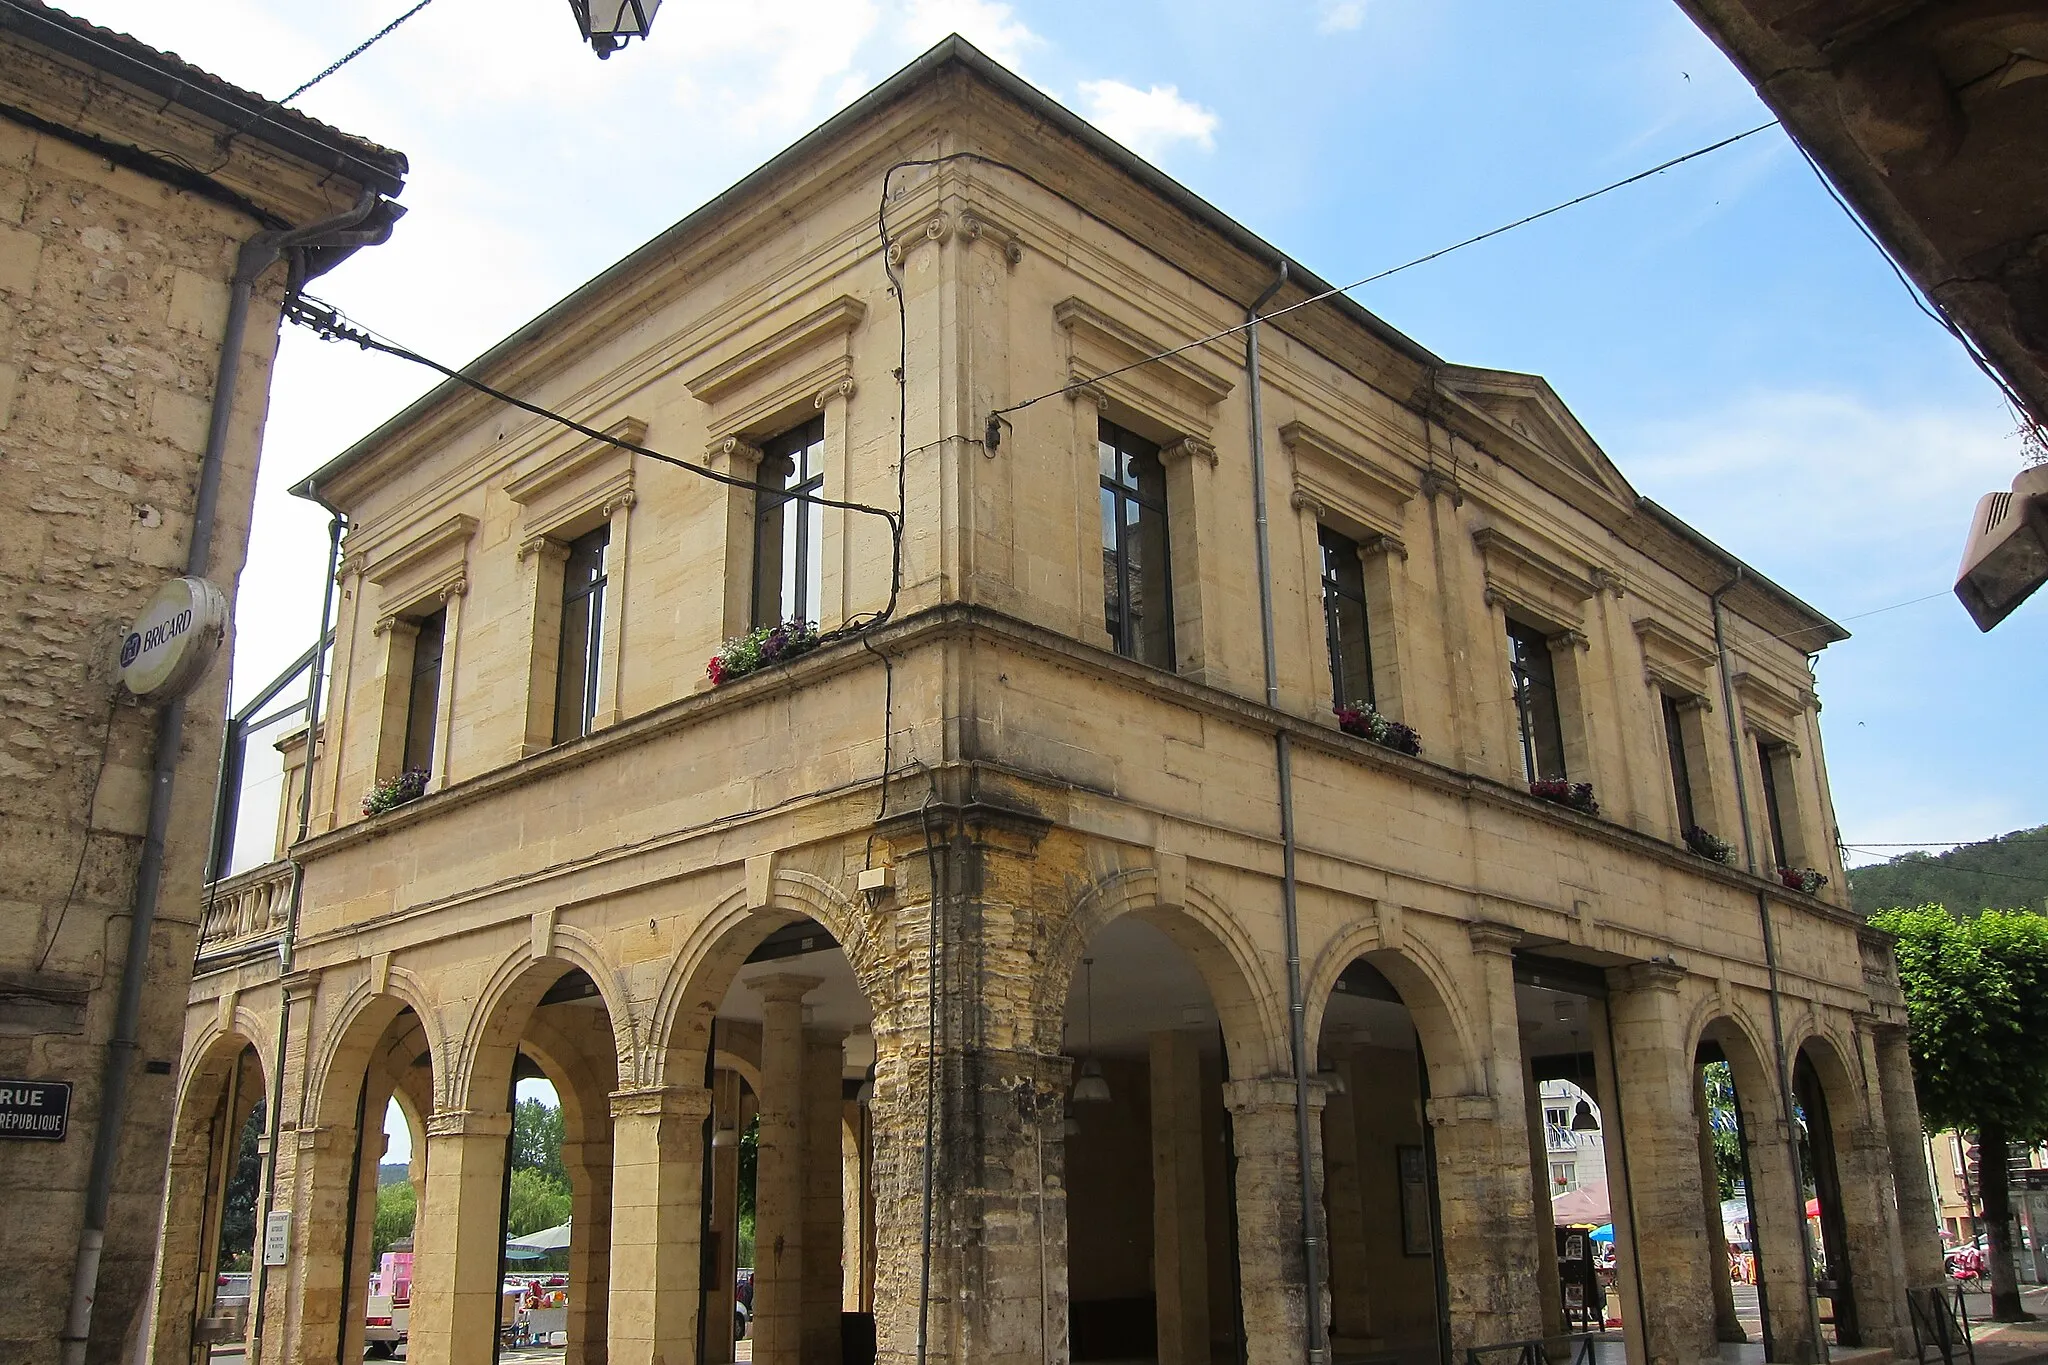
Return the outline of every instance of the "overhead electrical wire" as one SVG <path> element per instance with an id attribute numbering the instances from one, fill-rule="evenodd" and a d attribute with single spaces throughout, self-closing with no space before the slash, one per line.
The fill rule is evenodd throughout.
<path id="1" fill-rule="evenodd" d="M 276 102 L 279 106 L 288 104 L 338 71 L 427 7 L 433 0 L 419 0 L 416 4 L 374 34 Z"/>

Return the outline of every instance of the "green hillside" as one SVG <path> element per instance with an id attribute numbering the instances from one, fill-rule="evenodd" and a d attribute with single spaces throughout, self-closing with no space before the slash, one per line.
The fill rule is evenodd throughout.
<path id="1" fill-rule="evenodd" d="M 1890 862 L 1848 870 L 1855 909 L 1866 915 L 1885 908 L 1940 904 L 1955 912 L 1968 913 L 1987 908 L 2030 908 L 2041 911 L 2048 900 L 2048 825 L 1958 847 L 1936 856 L 1916 851 Z"/>

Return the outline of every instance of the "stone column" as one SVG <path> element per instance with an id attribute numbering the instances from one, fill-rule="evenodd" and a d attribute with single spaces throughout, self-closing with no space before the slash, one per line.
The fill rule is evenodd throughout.
<path id="1" fill-rule="evenodd" d="M 842 1189 L 842 1075 L 844 1068 L 844 1035 L 836 1031 L 805 1029 L 803 1033 L 803 1177 L 801 1295 L 801 1359 L 805 1365 L 837 1365 L 841 1358 L 842 1264 L 844 1203 Z"/>
<path id="2" fill-rule="evenodd" d="M 1348 1351 L 1370 1349 L 1372 1333 L 1371 1294 L 1365 1271 L 1368 1237 L 1398 1235 L 1398 1229 L 1367 1228 L 1364 1214 L 1355 1105 L 1359 1097 L 1359 1076 L 1349 1047 L 1333 1045 L 1326 1055 L 1345 1079 L 1344 1093 L 1327 1095 L 1322 1120 L 1325 1218 L 1327 1230 L 1327 1273 L 1331 1304 L 1329 1331 L 1334 1356 L 1342 1344 Z"/>
<path id="3" fill-rule="evenodd" d="M 501 1277 L 504 1167 L 512 1117 L 505 1112 L 443 1111 L 428 1119 L 428 1198 L 418 1221 L 425 1235 L 417 1241 L 425 1250 L 415 1252 L 415 1278 L 410 1320 L 409 1354 L 416 1359 L 459 1365 L 481 1365 L 494 1359 Z"/>
<path id="4" fill-rule="evenodd" d="M 704 1121 L 710 1110 L 710 1093 L 702 1086 L 622 1090 L 611 1095 L 613 1167 L 611 1205 L 607 1351 L 608 1365 L 659 1365 L 695 1357 L 700 1275 L 700 1212 Z"/>
<path id="5" fill-rule="evenodd" d="M 798 1365 L 802 1345 L 803 1317 L 804 1175 L 803 1111 L 804 1047 L 802 997 L 822 983 L 820 978 L 782 974 L 757 979 L 748 985 L 763 1000 L 762 1070 L 757 1161 L 753 1358 L 762 1365 Z"/>
<path id="6" fill-rule="evenodd" d="M 1239 1252 L 1239 1280 L 1247 1365 L 1294 1365 L 1307 1358 L 1308 1285 L 1304 1249 L 1294 1082 L 1290 1076 L 1228 1081 L 1223 1085 L 1224 1099 L 1233 1119 Z M 1311 1209 L 1321 1207 L 1320 1111 L 1324 1101 L 1320 1085 L 1311 1085 Z M 1313 1292 L 1324 1295 L 1327 1285 L 1316 1285 Z"/>
<path id="7" fill-rule="evenodd" d="M 1697 1113 L 1696 1134 L 1703 1206 L 1702 1217 L 1710 1255 L 1710 1278 L 1713 1290 L 1715 1337 L 1718 1342 L 1746 1343 L 1748 1338 L 1736 1315 L 1725 1227 L 1720 1210 L 1719 1182 L 1711 1115 L 1704 1088 L 1704 1077 L 1694 1063 L 1694 1099 Z"/>
<path id="8" fill-rule="evenodd" d="M 202 1314 L 211 1299 L 203 1281 L 214 1273 L 212 1249 L 217 1246 L 217 1213 L 219 1202 L 210 1186 L 212 1132 L 211 1128 L 198 1139 L 174 1143 L 170 1151 L 151 1323 L 151 1359 L 179 1365 L 192 1358 L 192 1332 L 195 1314 Z M 226 1121 L 224 1116 L 215 1120 L 214 1129 Z"/>
<path id="9" fill-rule="evenodd" d="M 705 1365 L 727 1365 L 734 1360 L 734 1305 L 738 1228 L 737 1193 L 738 1189 L 740 1118 L 740 1078 L 734 1070 L 722 1069 L 715 1072 L 712 1099 L 714 1133 L 726 1135 L 713 1141 L 711 1182 L 712 1204 L 709 1226 L 716 1247 L 712 1262 L 712 1283 L 706 1298 Z"/>
<path id="10" fill-rule="evenodd" d="M 564 1365 L 606 1365 L 610 1270 L 611 1218 L 614 1150 L 609 1140 L 564 1141 L 560 1155 L 570 1180 L 572 1196 L 567 1345 Z"/>
<path id="11" fill-rule="evenodd" d="M 1548 1130 L 1543 1115 L 1543 1099 L 1540 1084 L 1534 1073 L 1533 1058 L 1526 1058 L 1523 1077 L 1525 1123 L 1527 1132 L 1531 1195 L 1531 1231 L 1537 1242 L 1536 1253 L 1541 1315 L 1545 1335 L 1563 1335 L 1566 1329 L 1563 1308 L 1561 1279 L 1556 1252 L 1556 1238 L 1549 1159 Z"/>
<path id="12" fill-rule="evenodd" d="M 1678 989 L 1685 972 L 1674 964 L 1653 962 L 1610 971 L 1609 1007 L 1622 1144 L 1627 1152 L 1628 1195 L 1633 1214 L 1634 1255 L 1641 1283 L 1644 1340 L 1649 1365 L 1689 1365 L 1716 1356 L 1709 1252 L 1701 1219 L 1703 1201 L 1694 1098 L 1698 1084 L 1692 1056 L 1686 1046 Z"/>
<path id="13" fill-rule="evenodd" d="M 1940 1219 L 1929 1179 L 1925 1145 L 1913 1079 L 1906 1027 L 1899 1024 L 1879 1024 L 1871 1027 L 1890 1169 L 1896 1195 L 1902 1254 L 1907 1283 L 1912 1286 L 1938 1285 L 1944 1281 L 1942 1252 L 1938 1231 Z"/>
<path id="14" fill-rule="evenodd" d="M 1764 1327 L 1771 1360 L 1804 1365 L 1819 1358 L 1805 1266 L 1808 1254 L 1803 1219 L 1804 1196 L 1794 1178 L 1795 1155 L 1788 1127 L 1775 1105 L 1774 1093 L 1744 1101 L 1743 1116 L 1760 1291 L 1765 1313 Z"/>
<path id="15" fill-rule="evenodd" d="M 1204 1151 L 1202 1141 L 1202 1078 L 1197 1036 L 1189 1031 L 1155 1031 L 1150 1038 L 1150 1103 L 1154 1215 L 1153 1236 L 1158 1365 L 1209 1365 L 1210 1343 Z"/>
<path id="16" fill-rule="evenodd" d="M 268 1268 L 265 1277 L 273 1292 L 289 1284 L 289 1311 L 281 1314 L 275 1300 L 264 1310 L 265 1361 L 331 1356 L 341 1351 L 345 1320 L 341 1299 L 348 1224 L 347 1211 L 350 1188 L 356 1177 L 354 1132 L 333 1128 L 307 1127 L 281 1132 L 277 1195 L 272 1208 L 292 1211 L 291 1264 Z M 259 1202 L 256 1259 L 261 1260 L 263 1234 Z"/>

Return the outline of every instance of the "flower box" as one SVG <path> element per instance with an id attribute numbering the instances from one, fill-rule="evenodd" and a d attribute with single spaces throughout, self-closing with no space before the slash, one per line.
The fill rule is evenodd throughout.
<path id="1" fill-rule="evenodd" d="M 380 814 L 418 799 L 425 794 L 429 773 L 424 769 L 409 769 L 394 777 L 379 781 L 363 798 L 362 809 L 365 817 Z"/>
<path id="2" fill-rule="evenodd" d="M 1734 850 L 1732 843 L 1721 839 L 1701 826 L 1693 825 L 1683 831 L 1683 839 L 1689 850 L 1700 857 L 1723 864 L 1730 863 Z"/>
<path id="3" fill-rule="evenodd" d="M 1411 756 L 1419 756 L 1422 748 L 1419 736 L 1413 728 L 1392 719 L 1381 713 L 1370 703 L 1350 703 L 1334 707 L 1341 729 L 1346 733 Z"/>
<path id="4" fill-rule="evenodd" d="M 1815 869 L 1808 868 L 1798 869 L 1782 867 L 1777 870 L 1780 882 L 1789 889 L 1796 890 L 1809 895 L 1814 895 L 1828 884 L 1829 878 Z"/>
<path id="5" fill-rule="evenodd" d="M 1590 816 L 1597 816 L 1600 809 L 1591 784 L 1586 782 L 1573 782 L 1563 779 L 1540 779 L 1529 784 L 1529 794 L 1539 799 L 1571 809 Z"/>
<path id="6" fill-rule="evenodd" d="M 788 661 L 817 647 L 821 638 L 816 626 L 810 622 L 792 621 L 756 628 L 744 635 L 726 640 L 707 664 L 707 675 L 715 686 L 772 665 Z"/>

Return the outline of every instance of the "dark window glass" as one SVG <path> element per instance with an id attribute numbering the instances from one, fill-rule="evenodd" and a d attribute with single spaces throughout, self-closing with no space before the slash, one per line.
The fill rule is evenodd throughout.
<path id="1" fill-rule="evenodd" d="M 571 542 L 565 568 L 553 738 L 559 744 L 589 733 L 599 692 L 602 627 L 609 527 L 599 528 Z"/>
<path id="2" fill-rule="evenodd" d="M 446 620 L 445 611 L 438 611 L 418 621 L 414 643 L 403 752 L 403 769 L 431 771 L 434 751 Z"/>
<path id="3" fill-rule="evenodd" d="M 1363 575 L 1357 542 L 1325 527 L 1319 527 L 1323 603 L 1334 701 L 1335 705 L 1375 701 Z"/>
<path id="4" fill-rule="evenodd" d="M 1760 739 L 1756 747 L 1761 773 L 1762 791 L 1775 866 L 1783 868 L 1789 865 L 1787 845 L 1776 772 L 1778 750 Z"/>
<path id="5" fill-rule="evenodd" d="M 1681 715 L 1677 701 L 1667 694 L 1662 699 L 1662 710 L 1670 769 L 1681 831 L 1692 828 L 1696 823 Z"/>
<path id="6" fill-rule="evenodd" d="M 1513 687 L 1525 773 L 1529 780 L 1562 780 L 1566 775 L 1553 662 L 1546 636 L 1542 631 L 1511 619 L 1507 623 Z"/>
<path id="7" fill-rule="evenodd" d="M 822 416 L 764 445 L 759 472 L 756 508 L 752 623 L 758 627 L 788 621 L 816 621 L 821 593 L 822 541 L 822 506 L 792 495 L 822 495 L 824 422 Z"/>
<path id="8" fill-rule="evenodd" d="M 1099 424 L 1099 453 L 1106 630 L 1117 653 L 1163 669 L 1173 669 L 1172 614 L 1167 534 L 1165 477 L 1156 445 L 1105 420 Z"/>

